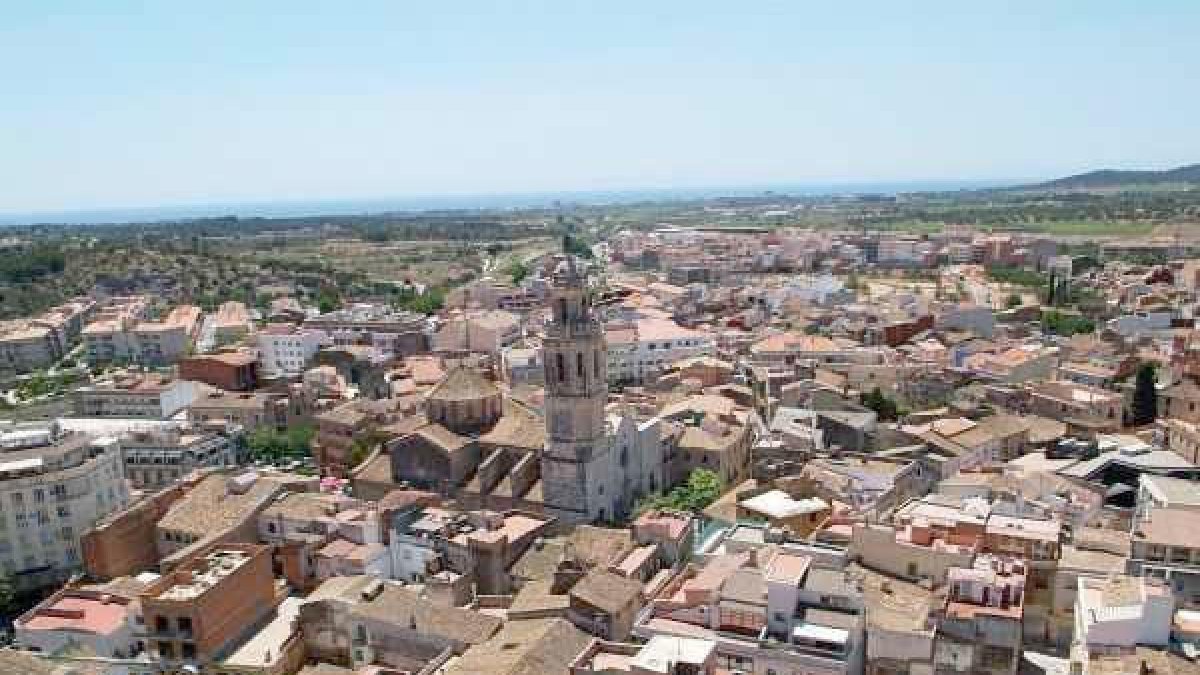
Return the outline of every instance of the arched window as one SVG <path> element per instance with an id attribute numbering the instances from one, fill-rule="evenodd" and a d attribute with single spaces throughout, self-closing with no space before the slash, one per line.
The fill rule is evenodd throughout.
<path id="1" fill-rule="evenodd" d="M 565 381 L 565 363 L 563 354 L 556 354 L 557 378 L 559 382 Z"/>

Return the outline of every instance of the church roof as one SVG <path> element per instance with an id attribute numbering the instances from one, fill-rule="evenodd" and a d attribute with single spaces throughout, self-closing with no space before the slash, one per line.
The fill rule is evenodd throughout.
<path id="1" fill-rule="evenodd" d="M 421 438 L 430 444 L 449 453 L 460 450 L 470 444 L 470 439 L 459 435 L 437 423 L 430 423 L 414 431 L 414 435 Z"/>
<path id="2" fill-rule="evenodd" d="M 484 377 L 479 371 L 464 365 L 453 368 L 428 394 L 429 399 L 448 401 L 463 401 L 479 399 L 500 395 L 500 391 L 496 384 Z"/>
<path id="3" fill-rule="evenodd" d="M 507 398 L 504 403 L 504 414 L 490 431 L 480 437 L 481 442 L 500 447 L 509 447 L 533 450 L 541 450 L 545 442 L 545 423 L 539 416 L 525 406 Z"/>

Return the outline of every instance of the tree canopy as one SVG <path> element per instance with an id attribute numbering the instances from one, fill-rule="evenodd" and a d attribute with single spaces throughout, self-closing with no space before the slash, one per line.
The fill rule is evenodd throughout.
<path id="1" fill-rule="evenodd" d="M 876 412 L 881 421 L 895 421 L 899 416 L 899 407 L 895 400 L 884 395 L 879 387 L 875 387 L 871 392 L 860 394 L 860 402 L 865 406 Z"/>
<path id="2" fill-rule="evenodd" d="M 657 493 L 649 496 L 640 504 L 637 510 L 665 509 L 682 511 L 699 512 L 717 500 L 724 490 L 723 481 L 717 473 L 709 469 L 697 468 L 690 473 L 685 483 L 672 489 L 667 494 Z"/>
<path id="3" fill-rule="evenodd" d="M 298 458 L 310 456 L 311 442 L 315 432 L 311 425 L 294 425 L 281 432 L 267 426 L 261 426 L 250 434 L 247 440 L 247 445 L 256 459 L 273 462 L 286 458 Z"/>
<path id="4" fill-rule="evenodd" d="M 1157 392 L 1155 386 L 1156 377 L 1154 364 L 1149 363 L 1143 363 L 1136 372 L 1135 387 L 1131 404 L 1132 410 L 1132 420 L 1135 425 L 1142 425 L 1154 422 L 1157 416 Z"/>

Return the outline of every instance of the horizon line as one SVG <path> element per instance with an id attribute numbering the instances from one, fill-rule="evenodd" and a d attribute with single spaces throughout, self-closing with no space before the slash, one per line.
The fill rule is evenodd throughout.
<path id="1" fill-rule="evenodd" d="M 1013 186 L 1032 179 L 970 178 L 917 178 L 900 180 L 836 179 L 821 181 L 754 183 L 719 185 L 696 185 L 496 192 L 450 192 L 383 196 L 290 198 L 164 202 L 154 204 L 7 210 L 0 210 L 0 224 L 7 226 L 146 223 L 226 217 L 277 218 L 415 213 L 438 211 L 479 211 L 533 209 L 566 198 L 617 198 L 610 201 L 597 200 L 591 204 L 686 201 L 766 195 L 817 197 L 861 193 L 897 194 L 911 192 L 900 188 L 912 187 L 912 193 Z M 237 213 L 239 209 L 269 209 L 273 207 L 284 209 L 336 207 L 335 211 L 294 212 L 281 215 L 260 215 Z M 130 220 L 102 220 L 105 214 L 117 215 L 127 213 Z M 384 207 L 390 202 L 395 203 L 393 208 L 357 211 L 353 207 Z M 421 202 L 464 202 L 457 205 L 417 204 Z M 205 213 L 168 215 L 172 211 L 185 212 L 191 210 Z M 50 220 L 46 218 L 67 218 L 88 216 L 81 220 Z M 857 188 L 894 188 L 854 190 Z M 508 200 L 512 204 L 496 204 Z"/>

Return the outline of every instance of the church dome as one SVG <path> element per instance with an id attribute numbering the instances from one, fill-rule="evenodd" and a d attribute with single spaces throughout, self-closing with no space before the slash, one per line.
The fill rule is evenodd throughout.
<path id="1" fill-rule="evenodd" d="M 502 414 L 502 393 L 499 387 L 475 369 L 462 364 L 450 370 L 442 380 L 427 395 L 427 415 L 430 420 L 460 434 L 474 433 L 492 426 Z"/>

